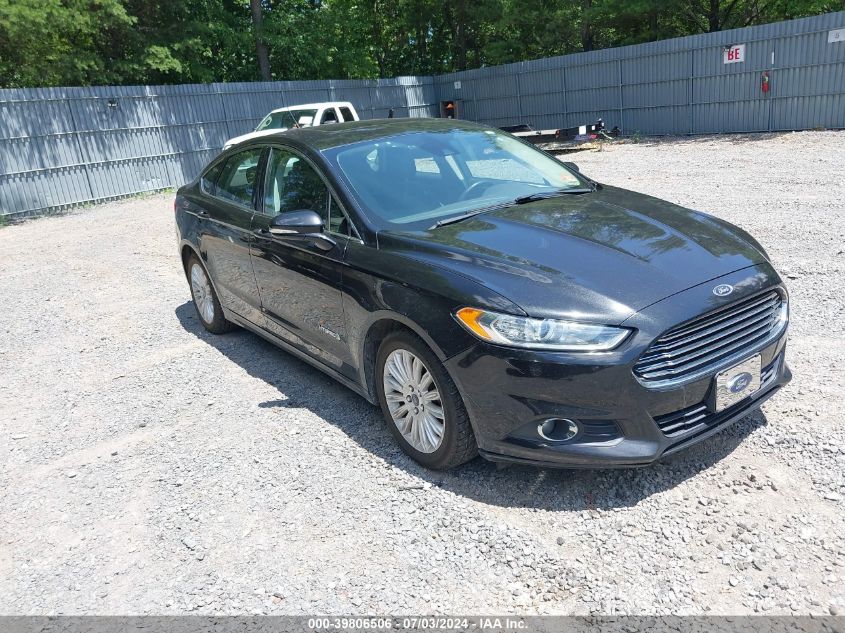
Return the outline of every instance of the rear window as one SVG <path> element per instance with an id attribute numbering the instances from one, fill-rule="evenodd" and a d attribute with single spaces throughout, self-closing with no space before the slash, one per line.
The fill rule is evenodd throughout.
<path id="1" fill-rule="evenodd" d="M 227 159 L 215 183 L 208 192 L 215 196 L 234 203 L 252 208 L 254 204 L 255 185 L 257 178 L 258 165 L 262 149 L 256 148 L 237 153 Z"/>
<path id="2" fill-rule="evenodd" d="M 510 181 L 515 181 L 539 184 L 544 182 L 543 175 L 512 158 L 500 158 L 488 160 L 467 160 L 466 165 L 473 177 Z"/>
<path id="3" fill-rule="evenodd" d="M 340 107 L 339 110 L 344 122 L 345 121 L 354 121 L 355 118 L 351 111 L 348 107 Z"/>

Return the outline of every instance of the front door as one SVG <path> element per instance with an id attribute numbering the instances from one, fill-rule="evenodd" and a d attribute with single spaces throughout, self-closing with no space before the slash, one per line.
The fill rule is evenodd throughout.
<path id="1" fill-rule="evenodd" d="M 346 240 L 331 232 L 329 219 L 333 198 L 325 182 L 308 160 L 288 149 L 272 148 L 267 161 L 263 200 L 252 222 L 253 240 L 252 261 L 267 328 L 276 335 L 345 374 L 350 374 L 351 370 L 340 288 Z M 268 230 L 272 218 L 281 213 L 304 209 L 316 211 L 322 218 L 326 229 L 322 237 L 295 235 L 271 235 Z"/>

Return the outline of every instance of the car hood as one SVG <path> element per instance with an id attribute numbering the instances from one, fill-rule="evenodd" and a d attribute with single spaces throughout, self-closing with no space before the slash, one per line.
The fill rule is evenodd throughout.
<path id="1" fill-rule="evenodd" d="M 235 144 L 251 139 L 269 135 L 280 132 L 286 131 L 289 128 L 274 128 L 272 129 L 267 129 L 259 131 L 255 131 L 239 136 L 230 139 L 225 143 L 224 148 L 227 148 Z"/>
<path id="2" fill-rule="evenodd" d="M 450 269 L 472 279 L 514 302 L 530 316 L 586 319 L 610 324 L 622 322 L 634 313 L 666 297 L 721 276 L 766 261 L 758 245 L 743 231 L 715 218 L 655 198 L 604 185 L 595 192 L 557 197 L 485 213 L 467 220 L 425 232 L 379 232 L 379 248 L 402 251 L 405 256 Z"/>

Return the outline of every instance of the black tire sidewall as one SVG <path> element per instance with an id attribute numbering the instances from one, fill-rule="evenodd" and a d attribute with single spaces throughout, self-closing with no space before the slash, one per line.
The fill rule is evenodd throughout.
<path id="1" fill-rule="evenodd" d="M 382 344 L 377 354 L 375 370 L 375 386 L 380 406 L 386 422 L 391 432 L 404 451 L 416 461 L 430 469 L 439 469 L 448 468 L 456 451 L 457 437 L 457 421 L 460 415 L 459 406 L 451 395 L 451 390 L 447 388 L 447 382 L 452 383 L 451 379 L 442 364 L 432 351 L 415 336 L 404 332 L 396 332 L 388 336 Z M 387 403 L 383 383 L 384 366 L 389 354 L 399 349 L 407 350 L 422 360 L 431 375 L 440 394 L 445 417 L 445 426 L 443 440 L 437 450 L 432 453 L 424 453 L 414 448 L 404 437 L 394 422 Z"/>
<path id="2" fill-rule="evenodd" d="M 220 333 L 225 332 L 228 328 L 228 323 L 223 315 L 222 307 L 219 301 L 216 291 L 206 268 L 197 256 L 194 254 L 188 258 L 187 265 L 187 275 L 193 304 L 198 317 L 205 328 L 212 333 Z M 211 322 L 207 322 L 200 311 L 194 293 L 193 284 L 191 280 L 191 273 L 194 265 L 198 265 L 202 270 L 205 275 L 211 289 L 214 313 L 214 317 Z"/>

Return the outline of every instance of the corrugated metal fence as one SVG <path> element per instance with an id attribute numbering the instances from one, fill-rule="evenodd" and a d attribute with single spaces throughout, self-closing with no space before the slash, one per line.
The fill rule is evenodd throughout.
<path id="1" fill-rule="evenodd" d="M 0 90 L 0 216 L 30 215 L 68 206 L 168 188 L 188 182 L 220 150 L 226 139 L 248 132 L 273 108 L 300 103 L 340 100 L 353 102 L 362 118 L 386 117 L 391 107 L 397 117 L 427 117 L 436 115 L 433 78 L 402 78 L 373 81 L 315 81 L 134 87 L 57 88 Z"/>
<path id="2" fill-rule="evenodd" d="M 537 128 L 571 127 L 602 118 L 609 127 L 618 126 L 625 133 L 662 134 L 695 134 L 725 132 L 746 132 L 845 127 L 845 30 L 836 39 L 837 29 L 845 29 L 845 11 L 815 17 L 714 33 L 481 69 L 436 77 L 438 99 L 461 99 L 462 117 L 499 126 L 527 122 Z M 724 63 L 725 48 L 744 44 L 744 62 Z M 762 72 L 770 73 L 769 93 L 761 92 Z"/>
<path id="3" fill-rule="evenodd" d="M 346 100 L 353 102 L 363 118 L 384 117 L 391 107 L 397 116 L 437 116 L 442 101 L 457 99 L 460 117 L 497 125 L 528 123 L 537 128 L 569 127 L 603 118 L 608 127 L 619 126 L 625 134 L 689 134 L 845 127 L 845 11 L 805 19 L 475 70 L 434 77 L 407 77 L 374 81 L 320 81 L 137 87 L 108 87 L 0 90 L 0 216 L 26 215 L 77 204 L 177 186 L 191 179 L 230 137 L 249 131 L 268 111 L 279 106 L 313 101 Z M 743 62 L 725 63 L 725 48 L 743 47 Z M 762 72 L 769 72 L 769 93 L 761 91 Z"/>

